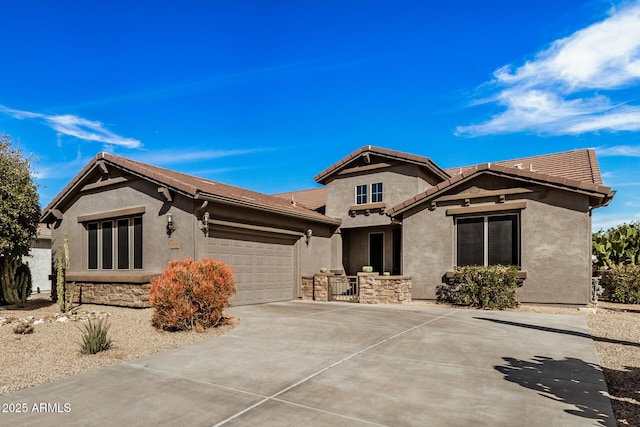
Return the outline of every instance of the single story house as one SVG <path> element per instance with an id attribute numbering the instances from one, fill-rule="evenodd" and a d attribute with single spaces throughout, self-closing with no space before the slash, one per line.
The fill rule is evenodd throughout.
<path id="1" fill-rule="evenodd" d="M 234 270 L 238 291 L 233 304 L 249 304 L 300 298 L 302 277 L 312 275 L 324 268 L 352 275 L 369 265 L 375 272 L 411 276 L 413 299 L 434 299 L 436 288 L 457 265 L 517 264 L 526 278 L 518 296 L 522 302 L 580 304 L 589 302 L 591 278 L 591 212 L 595 208 L 607 205 L 615 193 L 603 184 L 594 150 L 586 149 L 444 170 L 426 157 L 366 145 L 347 156 L 314 177 L 322 187 L 304 191 L 267 195 L 138 162 L 108 153 L 97 154 L 43 211 L 42 218 L 52 229 L 53 260 L 64 235 L 68 233 L 71 263 L 65 279 L 78 285 L 82 302 L 137 306 L 148 306 L 149 281 L 172 259 L 213 257 L 228 263 Z"/>

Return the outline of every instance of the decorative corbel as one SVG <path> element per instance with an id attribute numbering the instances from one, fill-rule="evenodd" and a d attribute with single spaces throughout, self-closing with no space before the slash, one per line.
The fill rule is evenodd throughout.
<path id="1" fill-rule="evenodd" d="M 108 174 L 108 169 L 104 161 L 99 161 L 98 160 L 97 165 L 100 169 L 103 174 Z"/>
<path id="2" fill-rule="evenodd" d="M 166 187 L 158 187 L 158 192 L 159 194 L 160 192 L 167 202 L 172 202 L 172 198 L 169 189 Z"/>

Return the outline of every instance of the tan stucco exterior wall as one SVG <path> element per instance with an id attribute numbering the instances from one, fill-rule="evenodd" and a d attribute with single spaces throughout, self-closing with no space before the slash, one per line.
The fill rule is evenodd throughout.
<path id="1" fill-rule="evenodd" d="M 384 270 L 391 271 L 393 263 L 392 239 L 391 218 L 382 212 L 375 210 L 368 215 L 360 211 L 354 216 L 349 215 L 350 208 L 356 204 L 355 189 L 357 185 L 368 185 L 369 192 L 368 196 L 371 203 L 370 189 L 372 183 L 383 183 L 383 202 L 388 209 L 428 189 L 439 181 L 416 165 L 408 164 L 400 164 L 378 170 L 371 170 L 339 176 L 326 184 L 327 203 L 326 208 L 326 216 L 342 219 L 341 228 L 345 233 L 335 235 L 332 250 L 332 268 L 341 269 L 350 274 L 355 274 L 364 266 L 369 264 L 369 233 L 376 232 L 384 232 Z M 348 235 L 348 242 L 343 248 L 343 235 Z"/>
<path id="2" fill-rule="evenodd" d="M 78 216 L 108 212 L 135 207 L 144 206 L 145 210 L 141 215 L 143 219 L 143 270 L 129 270 L 133 271 L 142 271 L 148 274 L 160 273 L 169 259 L 193 257 L 194 245 L 194 217 L 190 214 L 191 201 L 175 193 L 173 202 L 167 204 L 157 190 L 157 186 L 142 180 L 136 180 L 127 185 L 117 185 L 91 192 L 85 192 L 73 202 L 64 213 L 63 219 L 58 226 L 52 229 L 52 249 L 54 260 L 57 249 L 63 242 L 65 232 L 68 232 L 71 259 L 69 272 L 89 272 L 88 264 L 86 223 L 78 223 Z M 176 229 L 170 237 L 166 233 L 166 216 L 168 212 L 172 214 Z M 113 268 L 113 272 L 123 271 Z"/>
<path id="3" fill-rule="evenodd" d="M 521 237 L 521 270 L 527 272 L 527 278 L 518 292 L 519 302 L 546 303 L 584 304 L 589 302 L 591 279 L 591 222 L 587 196 L 555 189 L 549 189 L 523 195 L 509 196 L 505 202 L 526 202 L 526 208 L 520 211 Z M 403 273 L 413 277 L 413 299 L 435 299 L 436 288 L 442 281 L 443 275 L 455 267 L 455 235 L 454 216 L 446 216 L 447 207 L 460 207 L 460 202 L 451 202 L 446 205 L 439 204 L 435 210 L 427 209 L 426 204 L 405 214 L 403 220 L 403 252 L 404 266 Z M 482 200 L 471 205 L 496 206 L 494 201 Z"/>

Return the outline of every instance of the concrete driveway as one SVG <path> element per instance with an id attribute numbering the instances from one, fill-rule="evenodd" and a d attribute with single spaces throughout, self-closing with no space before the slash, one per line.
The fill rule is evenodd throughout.
<path id="1" fill-rule="evenodd" d="M 370 306 L 340 303 L 307 303 L 293 302 L 234 307 L 230 310 L 242 323 L 228 334 L 195 344 L 0 397 L 0 425 L 55 425 L 316 426 L 585 426 L 616 425 L 593 343 L 583 316 L 571 316 L 415 307 Z M 7 413 L 10 405 L 25 403 L 27 414 Z"/>

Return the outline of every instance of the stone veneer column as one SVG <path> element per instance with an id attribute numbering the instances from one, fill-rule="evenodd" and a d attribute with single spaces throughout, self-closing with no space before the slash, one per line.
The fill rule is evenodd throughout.
<path id="1" fill-rule="evenodd" d="M 322 301 L 324 302 L 329 301 L 328 293 L 329 279 L 329 274 L 320 273 L 315 275 L 313 279 L 314 297 L 314 301 Z"/>
<path id="2" fill-rule="evenodd" d="M 312 301 L 314 298 L 314 276 L 302 276 L 302 300 L 307 301 Z"/>

